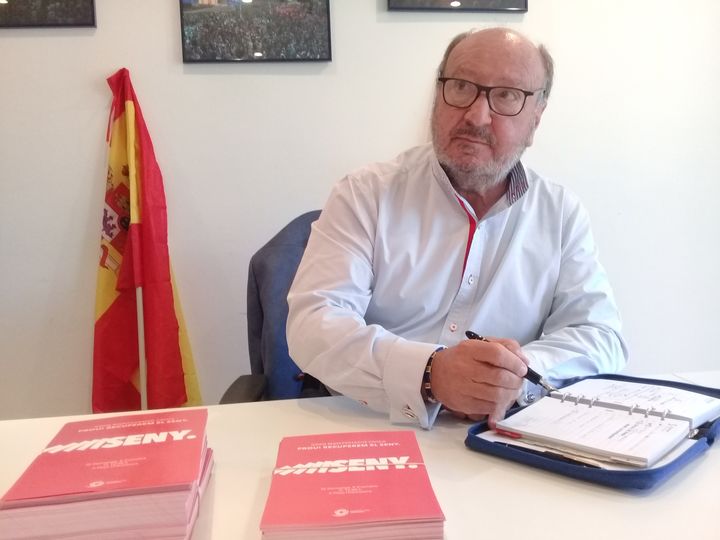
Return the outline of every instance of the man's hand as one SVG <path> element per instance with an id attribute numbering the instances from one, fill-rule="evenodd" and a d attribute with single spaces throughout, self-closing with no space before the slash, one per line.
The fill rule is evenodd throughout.
<path id="1" fill-rule="evenodd" d="M 433 395 L 457 416 L 461 414 L 475 420 L 487 414 L 491 427 L 504 417 L 506 411 L 517 398 L 526 372 L 528 362 L 516 341 L 503 338 L 490 338 L 490 342 L 475 340 L 466 340 L 453 347 L 436 352 L 433 363 L 431 379 Z"/>

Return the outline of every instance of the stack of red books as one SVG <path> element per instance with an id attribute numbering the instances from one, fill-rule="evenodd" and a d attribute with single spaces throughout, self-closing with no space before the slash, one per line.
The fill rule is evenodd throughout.
<path id="1" fill-rule="evenodd" d="M 208 481 L 213 465 L 212 450 L 207 447 L 206 432 L 207 409 L 179 409 L 170 411 L 84 420 L 65 424 L 44 450 L 33 461 L 0 501 L 0 540 L 39 539 L 85 539 L 102 540 L 136 538 L 186 539 L 190 536 L 198 511 L 201 497 Z"/>
<path id="2" fill-rule="evenodd" d="M 442 539 L 444 518 L 430 482 L 414 432 L 410 431 L 343 433 L 287 437 L 281 441 L 268 497 L 260 526 L 263 538 L 271 540 L 317 540 L 325 538 L 359 539 L 428 540 Z"/>

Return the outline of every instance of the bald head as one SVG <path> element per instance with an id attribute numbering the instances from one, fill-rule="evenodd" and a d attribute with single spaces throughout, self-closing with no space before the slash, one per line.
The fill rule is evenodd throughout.
<path id="1" fill-rule="evenodd" d="M 470 58 L 480 62 L 485 58 L 495 57 L 499 54 L 511 56 L 522 61 L 529 77 L 536 80 L 536 86 L 531 90 L 544 89 L 542 98 L 546 103 L 552 87 L 554 74 L 554 63 L 552 57 L 543 45 L 537 46 L 522 34 L 514 30 L 506 28 L 490 28 L 477 31 L 473 30 L 459 34 L 449 43 L 438 69 L 438 77 L 448 76 L 447 69 L 449 63 L 457 63 L 453 60 L 464 61 Z"/>

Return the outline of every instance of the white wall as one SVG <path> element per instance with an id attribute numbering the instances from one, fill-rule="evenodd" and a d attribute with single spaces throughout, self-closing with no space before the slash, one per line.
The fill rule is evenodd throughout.
<path id="1" fill-rule="evenodd" d="M 713 0 L 531 0 L 528 14 L 387 13 L 385 0 L 332 0 L 332 63 L 182 65 L 177 0 L 96 0 L 97 29 L 0 29 L 0 419 L 89 412 L 95 282 L 105 175 L 105 134 L 110 98 L 104 79 L 121 66 L 129 67 L 165 177 L 171 253 L 206 403 L 214 403 L 237 374 L 248 372 L 245 314 L 246 267 L 251 254 L 294 215 L 322 205 L 331 185 L 345 172 L 369 161 L 391 158 L 406 147 L 426 140 L 433 74 L 447 40 L 464 29 L 499 24 L 515 27 L 546 43 L 557 60 L 557 85 L 526 163 L 579 193 L 591 212 L 602 255 L 616 290 L 632 352 L 630 372 L 640 373 L 717 368 L 717 325 L 720 219 L 714 207 L 719 197 L 720 89 L 720 3 Z"/>

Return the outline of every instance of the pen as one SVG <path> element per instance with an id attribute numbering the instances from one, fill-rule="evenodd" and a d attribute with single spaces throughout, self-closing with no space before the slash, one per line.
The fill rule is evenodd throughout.
<path id="1" fill-rule="evenodd" d="M 527 372 L 524 377 L 527 380 L 534 384 L 539 385 L 549 392 L 557 391 L 557 389 L 551 385 L 538 373 L 528 366 L 527 367 Z M 472 331 L 469 330 L 464 333 L 468 339 L 489 342 L 486 338 Z"/>

